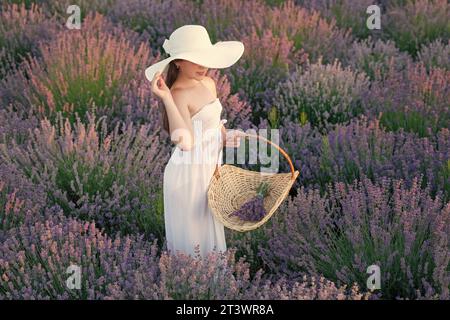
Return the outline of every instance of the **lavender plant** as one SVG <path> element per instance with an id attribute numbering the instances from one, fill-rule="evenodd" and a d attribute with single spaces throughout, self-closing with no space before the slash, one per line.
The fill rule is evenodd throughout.
<path id="1" fill-rule="evenodd" d="M 312 127 L 311 123 L 306 120 L 306 115 L 300 123 L 282 119 L 280 127 L 280 145 L 289 155 L 295 168 L 301 172 L 296 181 L 291 191 L 295 193 L 297 187 L 301 185 L 307 188 L 321 188 L 317 174 L 317 170 L 320 165 L 321 159 L 325 150 L 321 150 L 321 146 L 323 137 L 317 128 Z M 290 169 L 285 161 L 280 161 L 280 171 L 286 172 Z"/>
<path id="2" fill-rule="evenodd" d="M 450 279 L 448 272 L 450 258 L 449 247 L 450 205 L 443 203 L 440 195 L 434 199 L 429 195 L 429 189 L 421 190 L 419 179 L 415 179 L 413 186 L 407 189 L 403 181 L 386 178 L 374 184 L 366 177 L 362 177 L 360 181 L 355 180 L 352 184 L 337 182 L 329 186 L 327 194 L 321 197 L 318 190 L 305 191 L 303 187 L 299 190 L 297 197 L 289 201 L 288 209 L 274 217 L 277 221 L 267 235 L 270 239 L 267 249 L 262 247 L 260 254 L 262 258 L 274 274 L 287 276 L 292 279 L 297 279 L 304 274 L 321 275 L 339 284 L 356 282 L 365 287 L 367 277 L 366 270 L 371 265 L 378 265 L 381 270 L 381 290 L 377 293 L 383 298 L 409 298 L 448 299 Z"/>
<path id="3" fill-rule="evenodd" d="M 353 40 L 350 30 L 341 30 L 336 25 L 336 21 L 333 20 L 329 22 L 322 18 L 319 12 L 311 12 L 296 5 L 292 0 L 287 0 L 281 6 L 273 8 L 267 16 L 260 16 L 257 25 L 260 32 L 266 29 L 271 29 L 275 35 L 284 34 L 294 41 L 294 46 L 297 50 L 303 48 L 307 54 L 312 63 L 316 62 L 320 59 L 326 63 L 332 63 L 336 59 L 342 59 L 348 47 Z"/>
<path id="4" fill-rule="evenodd" d="M 24 4 L 26 9 L 30 9 L 31 7 L 32 6 L 37 4 L 38 0 L 5 0 L 4 3 L 5 5 L 10 4 L 8 5 L 14 4 L 19 5 Z M 0 12 L 2 9 L 3 11 L 5 6 L 2 7 L 4 8 L 0 7 Z"/>
<path id="5" fill-rule="evenodd" d="M 56 112 L 60 111 L 74 123 L 75 117 L 75 110 L 82 118 L 87 111 L 108 109 L 110 115 L 117 115 L 123 112 L 122 92 L 128 89 L 134 78 L 141 79 L 140 84 L 145 80 L 141 72 L 149 63 L 149 50 L 145 43 L 135 46 L 127 33 L 117 28 L 108 31 L 109 22 L 99 14 L 86 17 L 83 30 L 73 30 L 69 33 L 65 31 L 60 32 L 53 43 L 39 45 L 42 56 L 41 60 L 34 58 L 24 62 L 19 74 L 14 76 L 21 78 L 23 91 L 17 91 L 18 87 L 10 89 L 9 93 L 26 107 L 30 108 L 53 121 Z"/>
<path id="6" fill-rule="evenodd" d="M 38 126 L 39 120 L 34 116 L 28 115 L 22 110 L 15 111 L 13 105 L 11 104 L 6 107 L 0 110 L 0 143 L 4 143 L 5 145 L 9 145 L 13 139 L 16 144 L 20 145 L 24 144 L 28 141 L 29 137 L 31 131 Z"/>
<path id="7" fill-rule="evenodd" d="M 40 186 L 34 184 L 16 168 L 11 164 L 0 163 L 0 241 L 3 241 L 4 233 L 11 228 L 16 227 L 25 222 L 33 222 L 43 218 L 39 211 L 46 206 L 46 195 Z"/>
<path id="8" fill-rule="evenodd" d="M 141 237 L 110 238 L 97 229 L 94 223 L 82 222 L 66 217 L 60 211 L 55 213 L 44 222 L 37 222 L 31 226 L 23 225 L 10 231 L 6 241 L 0 245 L 0 271 L 2 278 L 0 285 L 0 298 L 6 299 L 107 299 L 120 293 L 129 299 L 134 299 L 145 293 L 154 298 L 158 296 L 157 285 L 158 263 L 156 243 L 144 242 Z M 79 290 L 70 289 L 66 284 L 70 274 L 65 271 L 72 265 L 80 267 L 81 271 L 81 285 Z"/>
<path id="9" fill-rule="evenodd" d="M 300 122 L 303 115 L 310 122 L 312 126 L 316 127 L 323 133 L 333 128 L 335 124 L 342 123 L 347 123 L 353 117 L 363 112 L 362 105 L 362 96 L 368 91 L 369 81 L 366 75 L 362 73 L 355 72 L 348 67 L 343 69 L 337 60 L 332 64 L 322 64 L 320 60 L 319 63 L 313 64 L 310 63 L 305 70 L 300 69 L 293 73 L 288 80 L 281 84 L 276 90 L 276 96 L 273 102 L 280 112 L 280 117 L 285 117 L 292 121 Z"/>
<path id="10" fill-rule="evenodd" d="M 89 14 L 96 12 L 106 15 L 110 10 L 111 7 L 117 2 L 122 0 L 78 0 L 75 2 L 67 0 L 62 0 L 58 1 L 52 0 L 14 0 L 20 2 L 36 2 L 40 4 L 46 13 L 46 15 L 57 18 L 59 22 L 65 23 L 67 20 L 67 10 L 69 6 L 73 5 L 77 5 L 80 9 L 80 17 L 82 23 L 84 20 Z"/>
<path id="11" fill-rule="evenodd" d="M 139 33 L 146 37 L 153 52 L 158 52 L 159 56 L 162 52 L 161 46 L 165 38 L 168 38 L 171 32 L 178 27 L 190 23 L 195 20 L 193 17 L 194 3 L 190 1 L 178 0 L 132 0 L 124 1 L 120 0 L 108 7 L 107 16 L 115 23 L 119 23 L 130 29 Z M 161 11 L 166 14 L 161 15 Z M 204 26 L 209 30 L 208 26 Z"/>
<path id="12" fill-rule="evenodd" d="M 435 68 L 443 68 L 450 71 L 450 63 L 448 58 L 450 55 L 450 39 L 446 42 L 441 39 L 438 39 L 426 45 L 422 45 L 422 46 L 417 56 L 418 60 L 423 62 L 423 63 L 429 71 Z"/>
<path id="13" fill-rule="evenodd" d="M 249 200 L 245 202 L 242 206 L 231 214 L 231 216 L 235 216 L 243 220 L 248 221 L 259 221 L 263 219 L 267 214 L 264 205 L 264 198 L 268 195 L 270 185 L 267 182 L 263 181 L 257 187 L 255 196 Z"/>
<path id="14" fill-rule="evenodd" d="M 184 19 L 188 19 L 197 21 L 207 29 L 213 42 L 223 39 L 231 39 L 251 34 L 253 28 L 261 22 L 261 17 L 268 17 L 272 11 L 270 7 L 260 0 L 253 1 L 225 0 L 203 0 L 196 3 L 189 2 L 193 5 L 187 8 Z M 258 32 L 258 35 L 262 35 L 263 32 Z"/>
<path id="15" fill-rule="evenodd" d="M 39 56 L 38 43 L 41 41 L 46 42 L 50 41 L 59 28 L 58 24 L 52 19 L 48 19 L 45 15 L 44 11 L 39 5 L 32 3 L 27 7 L 25 3 L 19 4 L 2 4 L 0 12 L 0 79 L 4 77 L 13 70 L 27 57 L 30 53 L 35 56 Z"/>
<path id="16" fill-rule="evenodd" d="M 22 147 L 12 142 L 12 146 L 0 145 L 3 161 L 16 164 L 25 175 L 34 181 L 42 184 L 49 197 L 49 204 L 59 204 L 66 214 L 83 219 L 96 221 L 100 227 L 111 233 L 143 233 L 149 238 L 154 237 L 163 239 L 162 192 L 162 164 L 166 162 L 165 158 L 170 152 L 161 152 L 165 147 L 160 145 L 157 133 L 149 132 L 150 126 L 117 125 L 109 134 L 105 118 L 96 121 L 95 115 L 88 115 L 89 123 L 85 126 L 78 117 L 75 125 L 71 125 L 68 119 L 63 117 L 58 112 L 56 125 L 52 125 L 47 119 L 41 121 L 40 127 L 35 129 L 26 146 Z"/>
<path id="17" fill-rule="evenodd" d="M 344 286 L 339 287 L 324 278 L 316 278 L 306 277 L 297 282 L 289 282 L 284 277 L 273 281 L 264 278 L 264 274 L 261 269 L 252 277 L 250 277 L 248 264 L 243 259 L 235 260 L 235 249 L 229 249 L 224 254 L 212 253 L 203 259 L 197 259 L 181 253 L 177 255 L 169 255 L 163 253 L 160 260 L 161 278 L 161 292 L 165 298 L 170 297 L 176 299 L 256 299 L 260 300 L 271 299 L 297 299 L 301 300 L 308 299 L 367 299 L 370 295 L 360 292 L 356 285 L 349 290 Z"/>
<path id="18" fill-rule="evenodd" d="M 300 64 L 306 61 L 306 55 L 302 50 L 294 51 L 293 42 L 285 36 L 278 37 L 272 34 L 271 30 L 266 30 L 259 36 L 254 27 L 252 33 L 243 37 L 242 40 L 245 46 L 246 50 L 236 69 L 230 70 L 230 80 L 233 84 L 232 91 L 240 94 L 252 107 L 252 123 L 258 123 L 259 119 L 266 117 L 268 106 L 272 104 L 273 96 L 274 91 L 279 82 L 286 80 L 288 76 L 290 68 L 296 63 Z"/>
<path id="19" fill-rule="evenodd" d="M 415 1 L 409 1 L 405 4 L 398 4 L 394 3 L 389 5 L 386 10 L 385 36 L 395 41 L 398 48 L 409 53 L 415 58 L 422 44 L 427 44 L 439 38 L 448 40 L 450 36 L 450 26 L 448 22 L 450 20 L 449 5 L 447 0 L 417 0 Z"/>
<path id="20" fill-rule="evenodd" d="M 415 176 L 424 175 L 420 186 L 424 188 L 429 185 L 432 196 L 442 191 L 443 201 L 450 201 L 450 180 L 448 180 L 448 160 L 450 156 L 450 131 L 442 128 L 434 139 L 426 137 L 422 138 L 403 130 L 394 133 L 385 130 L 377 120 L 369 120 L 364 116 L 352 120 L 348 126 L 339 125 L 326 136 L 322 136 L 307 124 L 303 126 L 299 124 L 287 122 L 282 126 L 280 144 L 289 154 L 294 164 L 302 172 L 294 187 L 304 186 L 307 191 L 315 188 L 325 192 L 327 184 L 338 181 L 350 183 L 364 175 L 374 182 L 386 177 L 397 179 L 403 179 L 407 186 L 411 186 Z M 280 165 L 280 170 L 285 172 L 290 169 L 284 160 Z"/>
<path id="21" fill-rule="evenodd" d="M 263 273 L 259 271 L 254 277 L 250 278 L 248 266 L 241 258 L 237 263 L 234 258 L 235 250 L 231 249 L 224 253 L 212 252 L 204 259 L 188 256 L 183 253 L 171 254 L 159 251 L 156 242 L 143 241 L 142 237 L 109 237 L 96 228 L 95 224 L 65 217 L 61 211 L 56 211 L 44 221 L 38 221 L 30 225 L 25 224 L 9 230 L 6 240 L 0 243 L 0 299 L 173 299 L 367 299 L 370 294 L 360 293 L 356 284 L 349 290 L 344 286 L 338 287 L 333 283 L 323 278 L 305 278 L 301 281 L 292 283 L 283 278 L 272 282 L 262 278 Z M 70 289 L 67 284 L 70 280 L 66 269 L 72 265 L 80 268 L 80 286 L 78 290 Z"/>
<path id="22" fill-rule="evenodd" d="M 319 12 L 328 22 L 335 21 L 337 27 L 344 29 L 351 29 L 352 35 L 359 38 L 366 38 L 373 34 L 374 30 L 370 30 L 366 26 L 367 15 L 366 11 L 369 6 L 375 4 L 370 0 L 357 1 L 347 0 L 315 0 L 311 1 L 299 0 L 294 0 L 295 4 L 312 11 L 314 10 Z M 378 1 L 377 5 L 379 5 Z"/>
<path id="23" fill-rule="evenodd" d="M 421 62 L 408 62 L 406 69 L 402 72 L 397 72 L 392 64 L 389 68 L 388 74 L 385 79 L 372 83 L 371 90 L 364 96 L 363 103 L 367 110 L 366 114 L 372 117 L 378 117 L 383 127 L 391 131 L 397 131 L 401 128 L 409 132 L 414 132 L 422 137 L 435 135 L 442 128 L 449 128 L 450 118 L 450 110 L 448 103 L 450 96 L 450 88 L 447 84 L 450 79 L 450 71 L 439 68 L 433 68 L 428 72 L 426 66 Z"/>
<path id="24" fill-rule="evenodd" d="M 236 258 L 238 259 L 243 258 L 249 265 L 250 274 L 256 274 L 260 268 L 268 275 L 270 275 L 270 270 L 264 263 L 259 254 L 260 247 L 266 247 L 270 238 L 268 236 L 269 233 L 264 229 L 269 228 L 273 220 L 271 219 L 266 223 L 250 232 L 241 232 L 226 228 L 225 230 L 225 234 L 227 241 L 227 247 L 236 249 Z"/>
<path id="25" fill-rule="evenodd" d="M 407 53 L 402 52 L 396 47 L 394 42 L 390 40 L 384 41 L 380 39 L 375 41 L 370 35 L 367 39 L 360 41 L 354 41 L 348 51 L 348 55 L 344 58 L 342 62 L 344 66 L 349 66 L 354 70 L 363 71 L 368 75 L 371 80 L 382 79 L 386 77 L 391 66 L 395 69 L 395 72 L 400 72 L 406 68 L 407 64 L 411 59 Z"/>

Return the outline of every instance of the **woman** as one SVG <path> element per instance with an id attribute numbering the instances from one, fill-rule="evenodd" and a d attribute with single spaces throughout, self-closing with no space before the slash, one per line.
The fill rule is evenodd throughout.
<path id="1" fill-rule="evenodd" d="M 164 104 L 163 117 L 163 128 L 170 134 L 171 140 L 177 145 L 164 170 L 164 212 L 167 249 L 172 252 L 181 251 L 190 255 L 203 257 L 212 251 L 226 251 L 226 244 L 223 224 L 215 218 L 208 204 L 207 192 L 210 180 L 217 164 L 221 164 L 223 146 L 238 148 L 243 131 L 234 130 L 226 131 L 223 125 L 225 119 L 219 120 L 223 108 L 217 94 L 214 80 L 206 75 L 208 68 L 225 68 L 234 64 L 243 55 L 244 47 L 240 41 L 223 41 L 212 45 L 205 27 L 197 25 L 185 25 L 175 30 L 162 46 L 170 57 L 155 64 L 146 69 L 146 76 L 152 83 L 152 92 L 162 99 Z M 167 70 L 166 82 L 161 76 Z"/>

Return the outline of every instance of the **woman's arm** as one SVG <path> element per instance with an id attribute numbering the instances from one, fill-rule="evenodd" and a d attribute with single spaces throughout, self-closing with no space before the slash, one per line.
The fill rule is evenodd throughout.
<path id="1" fill-rule="evenodd" d="M 168 117 L 170 134 L 171 141 L 179 145 L 182 151 L 187 151 L 192 149 L 194 145 L 193 133 L 193 129 L 192 124 L 190 120 L 191 119 L 186 100 L 178 93 L 173 92 L 173 93 L 169 95 L 163 99 Z"/>
<path id="2" fill-rule="evenodd" d="M 172 142 L 180 145 L 180 147 L 183 151 L 191 149 L 194 145 L 193 136 L 193 131 L 190 114 L 187 103 L 188 99 L 177 90 L 171 91 L 166 84 L 162 76 L 160 71 L 155 73 L 155 74 L 151 82 L 151 88 L 152 92 L 162 99 L 165 106 L 169 124 L 170 137 Z"/>

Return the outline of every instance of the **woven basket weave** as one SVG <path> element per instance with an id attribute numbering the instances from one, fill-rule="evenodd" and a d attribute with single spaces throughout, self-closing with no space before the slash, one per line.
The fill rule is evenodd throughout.
<path id="1" fill-rule="evenodd" d="M 276 144 L 260 136 L 245 133 L 244 138 L 251 137 L 262 139 L 276 147 L 289 162 L 291 173 L 261 173 L 240 168 L 229 164 L 221 165 L 217 164 L 208 188 L 208 199 L 209 205 L 217 219 L 224 224 L 225 227 L 242 232 L 249 231 L 257 228 L 267 222 L 287 196 L 292 186 L 299 174 L 299 171 L 295 171 L 291 159 L 283 149 Z M 230 215 L 236 210 L 240 208 L 242 204 L 253 198 L 256 194 L 256 189 L 263 180 L 269 184 L 268 194 L 264 199 L 264 207 L 267 214 L 262 220 L 254 222 L 242 220 L 238 217 Z"/>

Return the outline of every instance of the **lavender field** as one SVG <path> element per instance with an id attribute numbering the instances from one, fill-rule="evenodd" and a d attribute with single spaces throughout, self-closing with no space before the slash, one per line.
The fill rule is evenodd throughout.
<path id="1" fill-rule="evenodd" d="M 0 8 L 0 300 L 15 299 L 435 299 L 450 300 L 450 14 L 448 0 L 287 0 L 61 0 L 2 0 Z M 215 83 L 229 129 L 280 129 L 280 146 L 286 150 L 300 174 L 288 196 L 270 220 L 259 229 L 243 233 L 226 229 L 227 252 L 198 259 L 183 254 L 169 255 L 166 251 L 163 204 L 163 171 L 173 149 L 168 133 L 161 129 L 161 101 L 151 93 L 150 83 L 143 74 L 146 67 L 168 56 L 160 45 L 176 28 L 186 24 L 203 24 L 213 41 L 240 40 L 246 47 L 242 58 L 230 68 L 208 70 Z M 366 8 L 374 3 L 381 7 L 381 29 L 368 29 Z M 82 277 L 80 290 L 67 287 L 67 267 L 79 265 Z M 81 29 L 69 29 L 66 24 L 70 4 L 81 8 Z M 368 288 L 369 266 L 380 267 L 380 289 Z M 280 172 L 289 172 L 289 164 L 280 157 Z"/>

